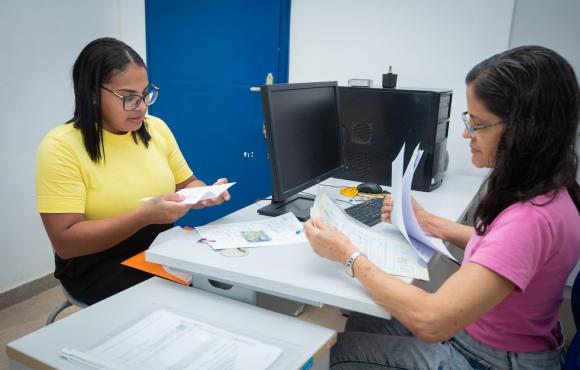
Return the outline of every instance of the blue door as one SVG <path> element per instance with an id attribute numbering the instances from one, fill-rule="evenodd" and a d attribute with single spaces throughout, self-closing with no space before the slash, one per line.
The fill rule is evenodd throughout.
<path id="1" fill-rule="evenodd" d="M 202 225 L 271 194 L 271 180 L 266 143 L 262 133 L 263 119 L 260 94 L 250 91 L 250 87 L 264 85 L 267 74 L 272 73 L 274 83 L 287 82 L 290 0 L 212 0 L 178 1 L 146 0 L 147 62 L 151 81 L 160 87 L 160 96 L 150 112 L 166 121 L 173 132 L 187 161 L 197 177 L 210 184 L 222 176 L 238 183 L 231 190 L 232 200 L 219 207 L 191 211 L 179 222 L 183 225 Z"/>

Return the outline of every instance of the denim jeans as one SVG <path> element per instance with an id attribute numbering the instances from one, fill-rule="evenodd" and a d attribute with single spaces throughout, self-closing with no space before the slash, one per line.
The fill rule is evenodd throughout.
<path id="1" fill-rule="evenodd" d="M 428 344 L 413 336 L 411 332 L 396 320 L 386 320 L 361 314 L 352 313 L 347 323 L 345 332 L 339 334 L 337 344 L 331 349 L 330 366 L 332 370 L 363 369 L 411 369 L 415 370 L 428 369 L 560 369 L 561 348 L 552 351 L 537 353 L 520 353 L 497 350 L 477 341 L 464 331 L 447 341 L 433 344 Z"/>

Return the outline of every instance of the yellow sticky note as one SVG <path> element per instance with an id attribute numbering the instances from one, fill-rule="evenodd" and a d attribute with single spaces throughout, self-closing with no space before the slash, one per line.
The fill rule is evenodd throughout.
<path id="1" fill-rule="evenodd" d="M 358 189 L 355 187 L 341 187 L 339 191 L 341 195 L 343 195 L 347 197 L 352 198 L 358 194 Z"/>

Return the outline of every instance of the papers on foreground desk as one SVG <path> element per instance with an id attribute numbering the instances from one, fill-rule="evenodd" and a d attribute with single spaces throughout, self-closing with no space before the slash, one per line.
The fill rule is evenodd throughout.
<path id="1" fill-rule="evenodd" d="M 108 369 L 137 369 L 142 370 L 155 369 L 209 369 L 256 370 L 267 369 L 282 353 L 281 349 L 244 336 L 238 335 L 227 331 L 160 308 L 114 335 L 108 337 L 89 349 L 82 351 L 66 347 L 62 349 L 61 356 L 69 360 L 84 364 L 91 368 Z"/>

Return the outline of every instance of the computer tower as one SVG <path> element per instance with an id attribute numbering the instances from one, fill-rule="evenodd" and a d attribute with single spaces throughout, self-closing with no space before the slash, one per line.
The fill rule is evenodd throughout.
<path id="1" fill-rule="evenodd" d="M 418 142 L 424 151 L 423 157 L 415 173 L 412 185 L 412 190 L 431 191 L 442 184 L 448 162 L 448 155 L 446 150 L 452 97 L 452 90 L 356 87 L 344 87 L 339 88 L 339 117 L 343 132 L 343 149 L 346 168 L 339 176 L 347 179 L 364 182 L 369 181 L 391 186 L 391 165 L 404 143 L 406 144 L 404 159 L 405 169 L 409 161 L 412 153 Z"/>

